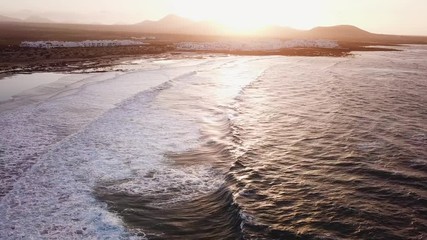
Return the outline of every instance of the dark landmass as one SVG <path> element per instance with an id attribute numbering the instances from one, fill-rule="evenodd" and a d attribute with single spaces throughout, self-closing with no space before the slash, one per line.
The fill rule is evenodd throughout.
<path id="1" fill-rule="evenodd" d="M 23 48 L 14 46 L 1 48 L 0 59 L 0 73 L 28 72 L 41 71 L 67 71 L 107 67 L 116 64 L 118 60 L 125 58 L 133 57 L 150 56 L 163 54 L 173 50 L 172 46 L 165 44 L 150 44 L 152 45 L 132 46 L 100 47 L 92 48 L 52 48 L 48 49 L 32 48 Z"/>
<path id="2" fill-rule="evenodd" d="M 367 47 L 342 48 L 290 48 L 282 49 L 275 51 L 192 51 L 190 52 L 208 53 L 212 53 L 237 55 L 260 56 L 269 56 L 273 55 L 286 56 L 305 56 L 312 57 L 321 56 L 340 57 L 344 57 L 350 55 L 354 51 L 400 51 L 392 48 L 375 47 L 371 47 L 367 46 Z"/>
<path id="3" fill-rule="evenodd" d="M 89 67 L 115 64 L 117 59 L 130 57 L 155 56 L 161 54 L 183 54 L 183 51 L 177 51 L 174 43 L 185 42 L 198 42 L 277 38 L 286 40 L 295 39 L 325 39 L 334 40 L 339 43 L 340 48 L 327 49 L 323 48 L 292 48 L 273 51 L 187 51 L 187 52 L 233 54 L 244 55 L 273 55 L 296 56 L 346 56 L 355 51 L 393 51 L 395 46 L 402 44 L 427 44 L 427 37 L 417 36 L 404 36 L 377 34 L 368 32 L 353 26 L 344 25 L 329 27 L 320 27 L 305 31 L 277 26 L 271 26 L 260 30 L 257 36 L 241 36 L 231 35 L 222 27 L 212 22 L 197 22 L 176 16 L 170 15 L 158 21 L 145 21 L 141 23 L 132 25 L 97 25 L 46 23 L 31 23 L 0 16 L 0 73 L 27 71 L 65 71 Z M 88 48 L 54 48 L 48 49 L 24 48 L 18 47 L 22 41 L 71 41 L 125 39 L 141 39 L 150 36 L 156 39 L 144 40 L 149 45 L 137 46 L 104 47 Z M 33 18 L 40 21 L 48 21 L 47 19 Z"/>
<path id="4" fill-rule="evenodd" d="M 354 42 L 372 42 L 394 44 L 427 44 L 427 36 L 405 36 L 382 34 L 371 33 L 354 26 L 348 25 L 337 25 L 339 26 L 321 27 L 317 27 L 310 30 L 299 30 L 287 27 L 277 26 L 269 26 L 255 32 L 254 35 L 271 38 L 290 39 L 327 39 Z M 128 31 L 141 32 L 160 34 L 165 34 L 172 33 L 181 35 L 214 36 L 229 36 L 234 34 L 226 27 L 213 22 L 205 21 L 194 21 L 181 17 L 173 15 L 169 15 L 158 21 L 144 21 L 135 25 L 115 26 Z"/>
<path id="5" fill-rule="evenodd" d="M 407 36 L 393 35 L 370 33 L 354 26 L 344 25 L 325 27 L 318 27 L 305 31 L 279 26 L 271 26 L 261 29 L 253 35 L 239 36 L 232 33 L 225 27 L 213 22 L 205 21 L 199 22 L 172 15 L 170 15 L 158 21 L 145 21 L 138 24 L 128 25 L 104 25 L 82 24 L 40 23 L 31 23 L 0 16 L 0 46 L 17 45 L 22 41 L 53 40 L 66 40 L 71 41 L 105 39 L 125 39 L 150 35 L 164 40 L 177 41 L 210 41 L 219 39 L 230 38 L 236 39 L 248 37 L 290 39 L 328 39 L 340 41 L 355 42 L 369 42 L 377 45 L 388 44 L 427 44 L 427 36 Z M 37 20 L 42 21 L 43 19 L 33 17 Z"/>

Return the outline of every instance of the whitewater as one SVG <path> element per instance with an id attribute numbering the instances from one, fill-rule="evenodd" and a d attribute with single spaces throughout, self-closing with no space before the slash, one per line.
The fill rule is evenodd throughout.
<path id="1" fill-rule="evenodd" d="M 4 92 L 0 109 L 0 239 L 423 239 L 427 233 L 426 205 L 427 199 L 427 113 L 425 109 L 427 102 L 427 47 L 414 45 L 402 47 L 400 52 L 356 52 L 353 56 L 342 58 L 323 57 L 243 56 L 206 55 L 202 57 L 182 59 L 147 59 L 123 62 L 111 71 L 88 73 L 33 73 L 29 75 L 16 75 L 0 80 Z M 23 81 L 31 82 L 27 88 L 10 86 Z"/>

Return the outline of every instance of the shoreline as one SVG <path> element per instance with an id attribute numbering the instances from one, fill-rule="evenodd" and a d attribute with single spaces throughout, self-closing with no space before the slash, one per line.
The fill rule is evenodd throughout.
<path id="1" fill-rule="evenodd" d="M 8 75 L 18 73 L 45 72 L 66 72 L 93 69 L 96 68 L 106 68 L 111 67 L 128 58 L 135 58 L 161 56 L 171 50 L 169 45 L 159 44 L 144 46 L 129 46 L 107 47 L 96 47 L 91 48 L 87 47 L 71 48 L 54 48 L 50 49 L 30 48 L 16 47 L 16 46 L 0 48 L 0 77 L 5 74 Z"/>
<path id="2" fill-rule="evenodd" d="M 4 77 L 19 73 L 48 72 L 70 72 L 77 71 L 102 72 L 126 60 L 134 60 L 144 58 L 170 58 L 172 57 L 192 55 L 220 54 L 244 56 L 288 56 L 323 57 L 344 57 L 351 56 L 354 51 L 401 51 L 392 47 L 400 45 L 372 45 L 361 43 L 343 43 L 340 48 L 291 48 L 269 51 L 262 50 L 258 51 L 230 50 L 178 50 L 171 44 L 152 44 L 145 46 L 94 47 L 76 48 L 57 48 L 45 49 L 16 47 L 5 47 L 1 48 L 0 61 L 0 80 Z"/>

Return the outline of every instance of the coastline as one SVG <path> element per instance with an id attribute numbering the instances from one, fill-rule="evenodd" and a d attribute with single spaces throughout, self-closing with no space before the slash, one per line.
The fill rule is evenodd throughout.
<path id="1" fill-rule="evenodd" d="M 247 56 L 296 56 L 319 57 L 343 57 L 350 56 L 355 51 L 401 51 L 392 47 L 398 45 L 375 45 L 363 43 L 341 43 L 339 48 L 289 48 L 269 51 L 265 50 L 254 51 L 236 50 L 177 50 L 173 44 L 159 43 L 142 46 L 126 46 L 104 47 L 55 48 L 48 49 L 30 48 L 26 48 L 14 46 L 10 47 L 2 47 L 0 57 L 0 81 L 3 77 L 18 73 L 47 72 L 67 72 L 78 71 L 95 72 L 104 71 L 126 60 L 131 60 L 145 58 L 175 58 L 179 56 L 184 57 L 191 55 L 221 54 Z"/>
<path id="2" fill-rule="evenodd" d="M 1 52 L 0 57 L 0 74 L 7 75 L 18 73 L 43 72 L 66 72 L 80 70 L 86 70 L 96 68 L 104 68 L 111 67 L 128 58 L 135 58 L 161 56 L 171 50 L 169 45 L 157 44 L 159 45 L 139 46 L 98 47 L 74 48 L 54 48 L 50 49 L 30 48 L 26 48 L 14 46 L 10 47 L 4 47 L 0 48 Z"/>

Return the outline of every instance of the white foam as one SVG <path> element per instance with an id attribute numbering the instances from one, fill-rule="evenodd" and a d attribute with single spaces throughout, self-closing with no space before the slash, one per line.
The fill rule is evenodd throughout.
<path id="1" fill-rule="evenodd" d="M 89 74 L 79 81 L 70 81 L 67 87 L 52 86 L 53 92 L 46 93 L 30 104 L 3 112 L 0 121 L 5 128 L 1 129 L 1 144 L 7 149 L 1 161 L 11 163 L 11 169 L 24 162 L 26 156 L 36 155 L 33 166 L 28 171 L 18 174 L 12 182 L 14 187 L 0 201 L 0 239 L 35 238 L 53 239 L 108 238 L 139 238 L 127 230 L 118 216 L 109 212 L 106 205 L 95 199 L 93 192 L 96 187 L 106 185 L 110 191 L 147 196 L 168 196 L 157 204 L 170 204 L 194 197 L 218 188 L 223 180 L 209 163 L 201 162 L 192 166 L 173 165 L 164 153 L 185 151 L 199 146 L 201 135 L 200 123 L 226 118 L 226 112 L 218 111 L 209 117 L 204 106 L 224 107 L 248 84 L 253 81 L 271 64 L 268 59 L 225 57 L 202 60 L 189 60 L 162 62 L 152 70 L 139 70 L 128 73 L 111 73 Z M 58 134 L 58 129 L 65 133 Z"/>
<path id="2" fill-rule="evenodd" d="M 34 74 L 22 74 L 16 75 L 2 79 L 0 79 L 0 102 L 11 99 L 14 96 L 25 91 L 36 87 L 42 85 L 50 83 L 56 81 L 65 76 L 64 74 L 52 73 L 38 73 Z"/>

